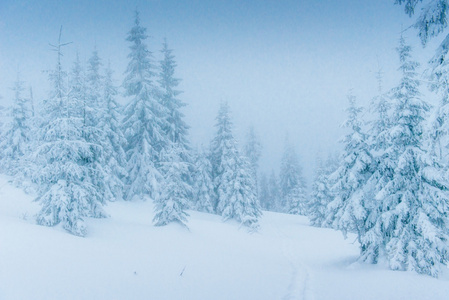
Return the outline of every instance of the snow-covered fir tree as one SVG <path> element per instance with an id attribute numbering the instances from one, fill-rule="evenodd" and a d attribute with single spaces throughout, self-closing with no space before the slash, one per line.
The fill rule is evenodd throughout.
<path id="1" fill-rule="evenodd" d="M 29 151 L 30 147 L 31 133 L 31 113 L 29 99 L 25 98 L 23 94 L 24 88 L 24 83 L 18 78 L 13 87 L 14 95 L 13 103 L 11 111 L 11 120 L 5 127 L 4 132 L 1 133 L 0 138 L 0 169 L 5 173 L 11 175 L 15 175 L 19 172 L 21 172 L 20 161 Z"/>
<path id="2" fill-rule="evenodd" d="M 61 47 L 65 45 L 60 42 L 61 32 L 58 43 L 55 47 L 57 54 L 57 62 L 56 69 L 50 73 L 50 80 L 53 86 L 48 98 L 43 102 L 43 122 L 38 132 L 38 145 L 32 155 L 37 165 L 32 178 L 40 187 L 37 199 L 43 207 L 37 215 L 38 224 L 52 226 L 62 223 L 63 228 L 75 235 L 83 236 L 87 233 L 84 221 L 84 217 L 106 217 L 102 205 L 104 201 L 103 195 L 94 183 L 94 179 L 90 167 L 90 162 L 96 159 L 101 152 L 101 147 L 96 144 L 86 141 L 86 137 L 83 99 L 76 98 L 73 93 L 69 96 L 65 82 L 67 77 L 61 66 Z"/>
<path id="3" fill-rule="evenodd" d="M 214 192 L 214 186 L 212 176 L 212 166 L 210 161 L 204 150 L 199 152 L 196 156 L 195 167 L 193 193 L 193 208 L 198 211 L 210 213 L 214 213 L 214 201 L 215 197 Z"/>
<path id="4" fill-rule="evenodd" d="M 160 196 L 156 200 L 156 214 L 153 220 L 156 226 L 166 225 L 171 222 L 177 222 L 185 226 L 187 221 L 187 215 L 186 210 L 189 205 L 189 198 L 192 193 L 190 185 L 184 180 L 185 175 L 189 173 L 189 164 L 184 161 L 181 156 L 183 150 L 178 143 L 172 143 L 170 148 L 163 151 L 162 155 L 161 170 L 164 175 L 164 179 Z"/>
<path id="5" fill-rule="evenodd" d="M 130 201 L 134 196 L 142 198 L 147 195 L 154 199 L 158 197 L 159 185 L 163 178 L 158 168 L 161 150 L 167 146 L 167 138 L 164 131 L 166 127 L 165 118 L 166 113 L 158 98 L 160 93 L 154 83 L 155 76 L 151 53 L 147 48 L 146 41 L 147 37 L 146 30 L 140 23 L 139 13 L 136 11 L 134 25 L 128 35 L 127 39 L 131 44 L 130 49 L 129 60 L 123 85 L 126 91 L 125 95 L 131 97 L 130 103 L 125 107 L 124 118 L 122 126 L 127 143 L 125 150 L 127 155 L 128 163 L 128 177 L 127 182 L 128 186 L 125 198 Z"/>
<path id="6" fill-rule="evenodd" d="M 270 211 L 282 212 L 283 210 L 282 202 L 281 191 L 279 183 L 279 180 L 274 170 L 272 170 L 268 181 L 268 190 L 270 198 L 270 207 L 271 207 Z"/>
<path id="7" fill-rule="evenodd" d="M 295 186 L 294 186 L 286 196 L 286 201 L 288 210 L 286 211 L 290 214 L 301 215 L 306 215 L 307 213 L 307 192 L 305 188 L 305 185 L 299 184 Z"/>
<path id="8" fill-rule="evenodd" d="M 334 172 L 336 168 L 336 160 L 330 156 L 325 162 L 320 158 L 317 159 L 317 164 L 316 168 L 315 175 L 311 188 L 310 198 L 307 202 L 307 214 L 310 220 L 311 225 L 319 227 L 326 226 L 325 222 L 326 218 L 326 211 L 327 205 L 335 198 L 331 190 L 332 183 L 329 178 L 330 174 Z"/>
<path id="9" fill-rule="evenodd" d="M 278 207 L 280 206 L 280 192 L 278 180 L 274 171 L 272 170 L 269 177 L 264 173 L 261 174 L 259 182 L 259 193 L 258 197 L 261 208 L 268 211 L 279 211 Z"/>
<path id="10" fill-rule="evenodd" d="M 226 182 L 224 176 L 228 170 L 232 170 L 235 164 L 236 158 L 238 156 L 236 142 L 232 133 L 232 125 L 229 114 L 229 105 L 226 103 L 222 103 L 216 119 L 216 126 L 217 132 L 211 143 L 211 153 L 212 177 L 214 181 L 214 187 L 216 199 L 214 199 L 214 209 L 219 215 L 222 212 L 218 210 L 218 203 L 224 200 L 223 187 L 230 183 Z M 232 162 L 232 166 L 228 165 Z"/>
<path id="11" fill-rule="evenodd" d="M 244 153 L 248 160 L 249 160 L 251 169 L 256 186 L 258 185 L 258 177 L 257 175 L 259 166 L 259 162 L 262 150 L 262 146 L 258 136 L 257 135 L 253 126 L 251 126 L 246 136 L 246 141 L 244 149 Z"/>
<path id="12" fill-rule="evenodd" d="M 225 189 L 226 201 L 218 202 L 218 208 L 222 213 L 224 220 L 235 219 L 243 225 L 255 230 L 259 228 L 258 221 L 262 214 L 256 192 L 257 187 L 256 186 L 251 171 L 251 167 L 249 162 L 245 156 L 238 156 L 237 159 L 234 172 L 229 172 L 228 176 L 229 184 Z"/>
<path id="13" fill-rule="evenodd" d="M 180 110 L 187 105 L 179 99 L 178 96 L 181 92 L 177 90 L 180 80 L 174 76 L 175 69 L 177 65 L 176 64 L 174 55 L 172 54 L 173 50 L 169 48 L 165 38 L 161 52 L 164 58 L 160 62 L 159 83 L 161 91 L 161 102 L 167 114 L 164 129 L 165 134 L 171 142 L 179 144 L 185 153 L 189 149 L 187 136 L 189 127 L 183 119 L 184 115 Z"/>
<path id="14" fill-rule="evenodd" d="M 448 261 L 448 223 L 447 212 L 449 208 L 449 185 L 442 175 L 442 168 L 436 159 L 425 150 L 423 140 L 423 124 L 430 106 L 421 99 L 416 71 L 419 64 L 411 60 L 411 47 L 405 44 L 405 39 L 401 36 L 398 52 L 400 60 L 400 69 L 402 77 L 399 85 L 392 90 L 393 111 L 392 122 L 393 126 L 387 130 L 391 140 L 386 152 L 390 159 L 384 168 L 385 172 L 378 182 L 376 199 L 379 204 L 377 208 L 379 216 L 372 224 L 367 224 L 366 232 L 361 239 L 361 259 L 371 262 L 377 262 L 381 256 L 385 256 L 392 270 L 411 270 L 436 277 L 439 273 L 441 265 L 446 265 Z"/>
<path id="15" fill-rule="evenodd" d="M 192 156 L 187 136 L 189 127 L 184 120 L 184 115 L 181 110 L 187 105 L 179 99 L 178 96 L 182 91 L 177 90 L 180 80 L 175 77 L 175 72 L 176 64 L 172 49 L 169 49 L 166 39 L 164 39 L 163 47 L 161 51 L 163 58 L 159 63 L 159 69 L 160 69 L 158 82 L 160 87 L 160 102 L 163 108 L 163 112 L 165 113 L 163 130 L 168 141 L 165 147 L 172 147 L 172 144 L 176 144 L 176 146 L 180 151 L 180 156 L 183 161 L 189 165 L 190 172 L 184 174 L 184 181 L 187 183 L 192 184 L 192 175 L 194 171 L 192 163 Z"/>
<path id="16" fill-rule="evenodd" d="M 375 115 L 374 120 L 370 122 L 369 141 L 372 151 L 377 152 L 382 152 L 387 147 L 389 138 L 386 134 L 386 129 L 391 126 L 390 114 L 391 108 L 391 102 L 387 94 L 383 90 L 383 74 L 381 70 L 379 70 L 376 77 L 378 85 L 378 94 L 372 99 L 371 104 L 371 112 Z"/>
<path id="17" fill-rule="evenodd" d="M 87 67 L 86 80 L 87 94 L 87 98 L 89 105 L 94 111 L 90 113 L 96 118 L 92 122 L 98 122 L 104 113 L 104 108 L 102 104 L 101 94 L 102 90 L 102 85 L 103 77 L 100 73 L 100 69 L 102 65 L 97 49 L 95 49 L 92 54 L 88 61 Z"/>
<path id="18" fill-rule="evenodd" d="M 340 164 L 336 171 L 329 176 L 333 185 L 330 192 L 336 197 L 327 205 L 326 217 L 324 225 L 339 229 L 346 235 L 347 232 L 357 232 L 359 240 L 364 233 L 364 225 L 367 214 L 365 207 L 367 199 L 364 189 L 365 185 L 373 173 L 373 158 L 371 154 L 368 142 L 369 137 L 364 131 L 362 127 L 363 125 L 360 119 L 360 114 L 363 109 L 357 106 L 355 96 L 348 95 L 349 105 L 347 110 L 348 118 L 343 125 L 350 130 L 342 141 L 344 148 Z"/>
<path id="19" fill-rule="evenodd" d="M 90 126 L 95 129 L 95 134 L 91 137 L 101 145 L 103 149 L 103 160 L 100 166 L 97 161 L 93 163 L 95 168 L 102 172 L 96 176 L 103 180 L 96 185 L 102 186 L 106 198 L 112 200 L 122 198 L 124 186 L 123 181 L 126 171 L 124 167 L 126 166 L 126 156 L 123 149 L 126 141 L 119 125 L 118 105 L 115 99 L 117 92 L 112 82 L 112 72 L 110 69 L 106 70 L 106 78 L 100 74 L 100 69 L 102 65 L 101 60 L 95 48 L 88 62 L 86 81 L 87 94 L 86 101 L 86 125 Z"/>
<path id="20" fill-rule="evenodd" d="M 447 148 L 449 142 L 447 117 L 449 113 L 448 100 L 449 94 L 448 89 L 448 68 L 449 34 L 447 34 L 436 50 L 434 55 L 429 62 L 430 68 L 430 88 L 440 96 L 440 102 L 431 118 L 430 144 L 432 153 L 437 154 L 445 166 L 448 166 L 449 158 Z M 411 0 L 395 0 L 396 4 L 404 5 L 406 13 L 411 17 L 418 11 L 420 12 L 414 24 L 423 45 L 426 46 L 431 39 L 446 31 L 447 27 L 449 6 L 446 0 L 423 0 L 419 1 Z"/>
<path id="21" fill-rule="evenodd" d="M 124 187 L 124 181 L 127 175 L 126 168 L 126 155 L 124 149 L 126 144 L 126 140 L 124 136 L 120 125 L 121 117 L 120 112 L 121 108 L 116 99 L 117 93 L 117 89 L 113 82 L 112 76 L 113 72 L 109 65 L 108 65 L 104 79 L 102 104 L 104 113 L 98 125 L 103 131 L 105 135 L 105 143 L 104 147 L 105 155 L 105 165 L 109 172 L 108 184 L 111 191 L 115 198 L 121 199 L 123 197 Z"/>
<path id="22" fill-rule="evenodd" d="M 268 211 L 272 210 L 272 203 L 269 192 L 268 179 L 266 174 L 262 173 L 260 176 L 259 185 L 259 196 L 258 194 L 259 201 L 261 208 Z"/>
<path id="23" fill-rule="evenodd" d="M 419 4 L 423 3 L 423 5 L 419 11 L 421 12 L 414 25 L 417 30 L 422 43 L 425 46 L 430 39 L 438 35 L 447 28 L 449 8 L 447 0 L 395 0 L 395 4 L 404 5 L 405 13 L 411 16 L 415 14 L 416 9 Z"/>
<path id="24" fill-rule="evenodd" d="M 430 139 L 431 152 L 435 155 L 447 166 L 449 161 L 448 153 L 449 139 L 449 65 L 447 61 L 448 57 L 449 35 L 437 50 L 434 56 L 429 62 L 431 70 L 430 71 L 430 77 L 431 83 L 429 88 L 439 95 L 440 101 L 431 118 L 431 129 L 429 133 Z"/>
<path id="25" fill-rule="evenodd" d="M 304 179 L 302 176 L 302 170 L 297 155 L 293 146 L 286 139 L 284 151 L 281 162 L 280 179 L 280 185 L 282 201 L 281 210 L 288 213 L 295 214 L 305 214 L 306 212 L 305 206 L 306 194 L 306 187 Z"/>
<path id="26" fill-rule="evenodd" d="M 212 171 L 214 182 L 214 188 L 216 197 L 215 204 L 215 211 L 222 216 L 224 220 L 235 219 L 243 225 L 256 229 L 258 225 L 258 219 L 261 215 L 260 207 L 255 192 L 256 187 L 251 173 L 251 169 L 246 157 L 241 156 L 238 152 L 237 145 L 232 133 L 232 123 L 230 117 L 229 107 L 227 103 L 222 103 L 217 118 L 216 128 L 217 132 L 211 144 Z"/>
<path id="27" fill-rule="evenodd" d="M 99 121 L 103 115 L 103 110 L 99 102 L 100 93 L 97 91 L 93 91 L 93 89 L 100 89 L 101 85 L 98 73 L 99 61 L 97 55 L 95 60 L 90 59 L 88 72 L 87 75 L 82 67 L 78 54 L 69 75 L 68 105 L 74 105 L 68 108 L 74 112 L 80 109 L 77 105 L 81 105 L 83 122 L 82 129 L 84 140 L 88 143 L 95 146 L 90 150 L 95 154 L 92 158 L 86 161 L 86 166 L 90 173 L 89 175 L 93 184 L 101 195 L 101 199 L 112 200 L 113 196 L 108 183 L 110 176 L 110 171 L 105 163 L 105 150 L 106 142 L 103 128 L 99 127 Z"/>
<path id="28" fill-rule="evenodd" d="M 379 217 L 379 204 L 375 197 L 385 182 L 381 182 L 388 179 L 392 171 L 392 167 L 395 163 L 388 150 L 391 144 L 390 130 L 394 124 L 392 120 L 392 105 L 391 92 L 383 92 L 382 83 L 383 74 L 380 70 L 377 74 L 378 88 L 378 95 L 373 98 L 371 102 L 371 107 L 374 118 L 369 124 L 368 130 L 369 147 L 371 155 L 373 161 L 371 165 L 371 176 L 364 185 L 363 190 L 365 217 L 363 229 L 358 231 L 358 238 L 360 239 L 362 233 L 373 227 L 376 221 Z"/>
<path id="29" fill-rule="evenodd" d="M 28 150 L 26 154 L 21 157 L 19 164 L 19 170 L 15 175 L 13 181 L 15 185 L 20 187 L 28 193 L 35 193 L 36 187 L 32 182 L 32 178 L 35 171 L 36 165 L 33 156 L 34 151 L 38 145 L 39 135 L 40 128 L 43 123 L 42 117 L 43 115 L 42 109 L 44 105 L 40 105 L 36 107 L 32 89 L 30 86 L 29 91 L 28 104 L 29 112 L 28 125 L 29 129 Z"/>

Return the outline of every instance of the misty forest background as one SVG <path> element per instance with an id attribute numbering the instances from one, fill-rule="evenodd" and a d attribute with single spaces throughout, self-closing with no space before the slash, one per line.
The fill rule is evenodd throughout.
<path id="1" fill-rule="evenodd" d="M 217 113 L 213 139 L 199 146 L 189 143 L 189 126 L 185 120 L 183 109 L 186 105 L 178 88 L 181 79 L 177 78 L 175 51 L 171 49 L 169 41 L 164 40 L 157 49 L 145 26 L 145 18 L 136 11 L 131 28 L 126 37 L 129 53 L 123 82 L 116 83 L 114 66 L 101 58 L 101 50 L 94 47 L 87 62 L 78 57 L 72 63 L 64 59 L 64 50 L 72 46 L 62 27 L 58 38 L 51 46 L 54 53 L 54 67 L 46 72 L 51 87 L 45 99 L 34 99 L 32 89 L 17 75 L 11 107 L 1 107 L 0 170 L 11 178 L 13 183 L 35 196 L 41 207 L 35 222 L 47 226 L 62 225 L 68 232 L 78 236 L 87 236 L 86 218 L 103 218 L 109 216 L 104 208 L 108 201 L 131 201 L 142 200 L 155 202 L 154 225 L 161 226 L 174 222 L 188 228 L 189 209 L 220 215 L 224 221 L 234 220 L 252 232 L 258 231 L 262 210 L 309 216 L 312 226 L 333 228 L 346 233 L 355 233 L 360 247 L 360 260 L 373 263 L 385 258 L 392 270 L 411 270 L 436 277 L 449 258 L 449 130 L 449 101 L 447 52 L 449 48 L 449 36 L 439 45 L 423 76 L 404 35 L 415 29 L 409 29 L 398 37 L 397 64 L 401 77 L 392 89 L 385 90 L 382 70 L 377 73 L 377 92 L 368 108 L 359 106 L 355 94 L 348 92 L 347 118 L 344 123 L 347 133 L 341 140 L 341 153 L 318 158 L 313 178 L 305 178 L 296 150 L 285 132 L 277 133 L 286 137 L 280 167 L 267 174 L 259 171 L 259 161 L 263 147 L 258 136 L 265 134 L 254 127 L 249 128 L 245 139 L 238 143 L 233 132 L 232 111 L 240 110 L 223 101 Z M 415 26 L 423 44 L 446 29 L 448 8 L 445 1 L 409 1 L 396 0 L 396 4 L 403 5 L 407 14 L 414 16 L 416 6 L 422 2 L 425 7 L 416 20 Z M 427 88 L 441 100 L 438 106 L 430 106 Z M 128 100 L 123 107 L 118 100 L 122 95 Z"/>

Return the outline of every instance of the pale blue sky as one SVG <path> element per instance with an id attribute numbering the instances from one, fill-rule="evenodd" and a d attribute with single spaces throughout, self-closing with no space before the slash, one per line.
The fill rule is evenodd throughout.
<path id="1" fill-rule="evenodd" d="M 191 126 L 191 139 L 194 146 L 208 143 L 214 131 L 212 127 L 220 100 L 226 100 L 230 103 L 235 122 L 236 134 L 240 141 L 252 123 L 261 136 L 264 147 L 262 166 L 263 170 L 277 169 L 282 151 L 285 134 L 289 132 L 290 140 L 296 145 L 307 175 L 311 174 L 316 152 L 326 153 L 336 147 L 336 142 L 344 131 L 339 126 L 345 118 L 346 94 L 351 88 L 362 103 L 367 103 L 376 91 L 375 73 L 380 65 L 385 73 L 385 88 L 393 86 L 397 77 L 397 60 L 395 49 L 401 28 L 406 28 L 413 22 L 393 0 L 257 1 L 169 1 L 165 0 L 133 1 L 1 0 L 0 5 L 0 94 L 5 102 L 11 95 L 10 89 L 19 70 L 26 83 L 33 86 L 36 97 L 44 98 L 48 89 L 46 75 L 41 71 L 53 68 L 55 57 L 48 44 L 56 42 L 59 26 L 63 25 L 63 40 L 74 42 L 65 49 L 64 67 L 69 69 L 77 50 L 82 60 L 87 60 L 95 45 L 104 61 L 110 60 L 115 71 L 115 78 L 120 84 L 127 60 L 128 47 L 125 37 L 133 21 L 133 12 L 136 7 L 140 10 L 143 25 L 147 27 L 150 37 L 148 44 L 158 60 L 162 39 L 166 37 L 176 56 L 178 64 L 177 75 L 181 80 L 182 98 L 188 105 L 185 111 L 188 122 Z M 432 52 L 420 47 L 415 31 L 409 30 L 406 35 L 415 48 L 418 57 L 424 64 Z"/>

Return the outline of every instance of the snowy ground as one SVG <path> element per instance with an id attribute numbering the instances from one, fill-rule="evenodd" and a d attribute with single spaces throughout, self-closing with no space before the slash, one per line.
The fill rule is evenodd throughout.
<path id="1" fill-rule="evenodd" d="M 258 299 L 345 299 L 449 299 L 449 271 L 437 279 L 408 272 L 393 272 L 380 265 L 375 266 L 356 263 L 358 248 L 351 238 L 344 240 L 338 231 L 310 227 L 306 218 L 302 217 L 266 212 L 262 218 L 260 233 L 250 234 L 233 222 L 222 223 L 219 217 L 190 211 L 189 231 L 176 224 L 163 227 L 152 227 L 153 208 L 151 202 L 111 203 L 106 208 L 111 218 L 96 220 L 88 220 L 89 235 L 85 238 L 72 236 L 59 227 L 53 228 L 34 225 L 33 216 L 39 208 L 30 196 L 10 186 L 5 177 L 0 177 L 0 299 L 109 299 Z"/>

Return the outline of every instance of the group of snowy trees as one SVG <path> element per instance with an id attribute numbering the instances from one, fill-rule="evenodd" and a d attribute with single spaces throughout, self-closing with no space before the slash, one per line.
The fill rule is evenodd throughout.
<path id="1" fill-rule="evenodd" d="M 196 161 L 196 171 L 194 175 L 194 202 L 197 210 L 219 214 L 226 220 L 233 219 L 251 228 L 258 228 L 258 219 L 261 215 L 261 209 L 269 211 L 275 211 L 293 214 L 306 214 L 307 193 L 306 187 L 298 157 L 292 145 L 287 140 L 281 163 L 279 180 L 273 170 L 269 181 L 262 172 L 259 181 L 258 169 L 262 146 L 253 127 L 250 128 L 246 137 L 246 142 L 240 151 L 233 134 L 230 113 L 230 109 L 227 103 L 222 103 L 216 121 L 216 133 L 211 143 L 209 151 L 203 151 L 197 154 Z"/>
<path id="2" fill-rule="evenodd" d="M 301 215 L 305 215 L 307 211 L 306 207 L 307 203 L 307 193 L 306 182 L 302 174 L 302 170 L 297 153 L 291 143 L 286 139 L 284 150 L 281 160 L 279 175 L 279 179 L 274 170 L 272 170 L 269 179 L 265 173 L 261 174 L 259 186 L 259 198 L 261 205 L 265 210 L 270 211 Z"/>
<path id="3" fill-rule="evenodd" d="M 257 191 L 255 173 L 248 158 L 240 154 L 238 149 L 237 144 L 232 132 L 232 122 L 230 118 L 230 110 L 227 103 L 223 103 L 220 108 L 216 121 L 216 134 L 211 143 L 210 152 L 210 158 L 212 173 L 212 179 L 214 191 L 214 208 L 217 213 L 222 215 L 224 219 L 234 218 L 241 223 L 252 227 L 257 226 L 257 220 L 261 213 L 257 196 Z"/>
<path id="4" fill-rule="evenodd" d="M 257 196 L 255 167 L 257 162 L 240 154 L 232 134 L 232 125 L 227 104 L 222 105 L 217 120 L 217 134 L 212 142 L 210 151 L 197 153 L 190 148 L 188 140 L 188 126 L 181 111 L 185 104 L 177 96 L 181 93 L 177 89 L 180 80 L 175 77 L 176 62 L 165 40 L 162 46 L 162 59 L 156 65 L 152 52 L 148 51 L 146 29 L 140 23 L 140 17 L 136 11 L 135 22 L 126 39 L 130 45 L 129 61 L 122 87 L 129 103 L 123 108 L 118 103 L 119 88 L 114 84 L 110 65 L 104 70 L 97 50 L 93 51 L 85 69 L 78 56 L 69 73 L 64 70 L 62 59 L 63 47 L 71 43 L 61 43 L 61 31 L 57 45 L 53 46 L 57 56 L 56 68 L 48 73 L 52 88 L 48 97 L 39 103 L 39 110 L 35 111 L 31 92 L 28 98 L 24 92 L 24 83 L 18 80 L 14 88 L 13 106 L 10 111 L 11 120 L 2 127 L 0 138 L 0 170 L 13 177 L 17 184 L 27 187 L 26 181 L 36 190 L 37 200 L 42 207 L 36 218 L 39 224 L 50 226 L 60 224 L 70 233 L 81 236 L 86 236 L 85 217 L 107 217 L 103 207 L 108 201 L 152 198 L 155 202 L 154 225 L 165 225 L 171 222 L 179 222 L 185 226 L 188 208 L 219 214 L 224 220 L 233 219 L 244 225 L 256 230 L 261 212 Z"/>
<path id="5" fill-rule="evenodd" d="M 372 263 L 385 259 L 392 270 L 411 270 L 437 277 L 442 265 L 448 265 L 449 253 L 449 132 L 448 128 L 449 76 L 447 60 L 449 37 L 445 38 L 430 61 L 430 88 L 440 96 L 441 101 L 434 114 L 430 114 L 431 107 L 420 95 L 420 81 L 416 72 L 418 64 L 411 59 L 411 49 L 401 35 L 398 51 L 402 78 L 397 86 L 386 93 L 382 93 L 379 75 L 379 95 L 373 99 L 375 120 L 363 123 L 360 117 L 361 108 L 357 107 L 353 96 L 349 97 L 350 102 L 347 125 L 350 132 L 343 141 L 344 153 L 335 167 L 332 163 L 320 164 L 316 174 L 308 207 L 311 223 L 316 226 L 331 227 L 341 230 L 345 235 L 349 232 L 356 233 L 361 252 L 360 259 Z M 446 0 L 427 1 L 423 0 L 394 0 L 397 5 L 405 4 L 405 12 L 412 16 L 419 5 L 423 5 L 419 16 L 414 26 L 418 31 L 423 45 L 447 28 L 449 7 Z"/>
<path id="6" fill-rule="evenodd" d="M 363 123 L 360 117 L 362 108 L 358 107 L 353 96 L 349 97 L 348 119 L 345 125 L 350 131 L 343 141 L 344 150 L 338 165 L 334 168 L 331 163 L 321 165 L 317 173 L 308 207 L 312 225 L 330 227 L 341 230 L 345 235 L 349 232 L 356 233 L 361 249 L 360 259 L 372 263 L 385 259 L 393 270 L 414 270 L 420 273 L 437 276 L 441 265 L 448 264 L 449 244 L 449 180 L 447 115 L 444 108 L 447 102 L 446 74 L 440 77 L 440 81 L 435 83 L 443 92 L 442 106 L 437 111 L 435 119 L 429 118 L 430 105 L 423 99 L 419 91 L 419 82 L 416 70 L 418 64 L 411 59 L 411 49 L 401 35 L 398 51 L 400 62 L 401 79 L 398 85 L 386 93 L 382 93 L 372 101 L 376 118 L 370 123 Z M 426 121 L 432 125 L 427 130 Z"/>

